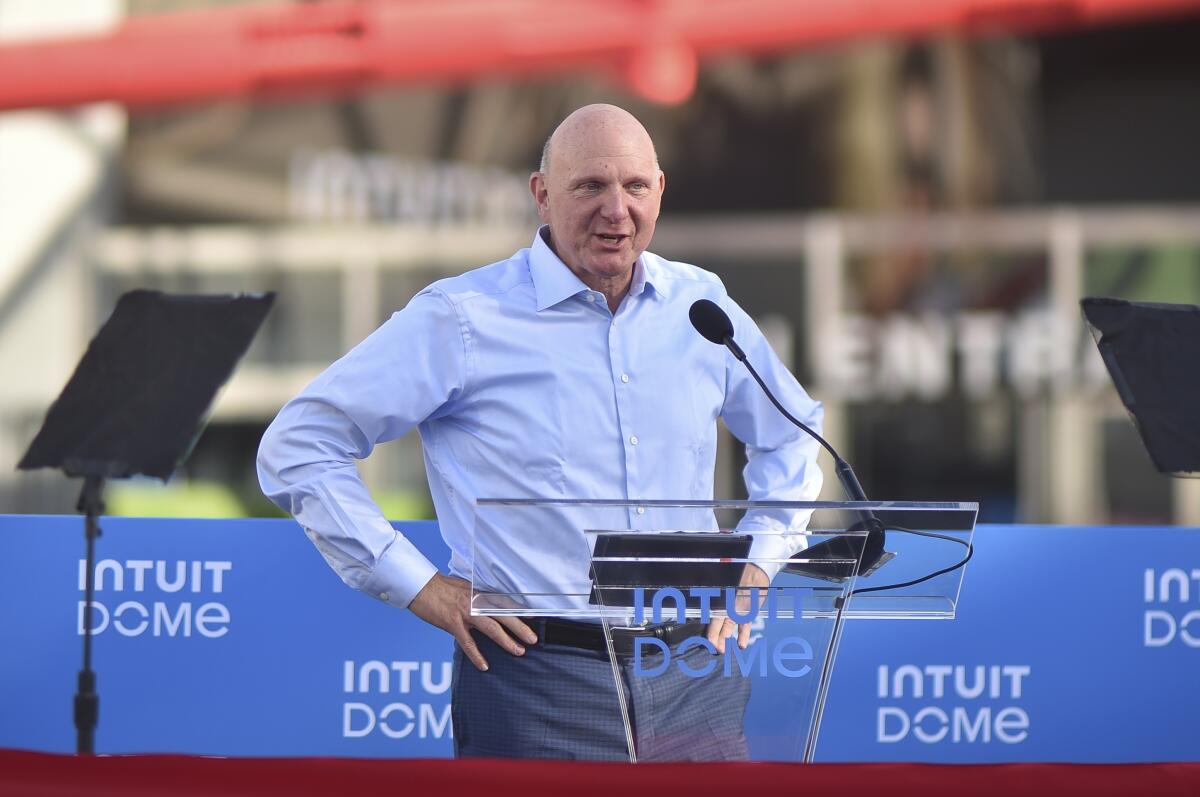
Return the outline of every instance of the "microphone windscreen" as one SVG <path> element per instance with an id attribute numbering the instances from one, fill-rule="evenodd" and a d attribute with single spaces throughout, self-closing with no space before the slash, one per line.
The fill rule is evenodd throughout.
<path id="1" fill-rule="evenodd" d="M 701 299 L 692 304 L 689 311 L 689 317 L 692 324 L 699 333 L 708 340 L 719 345 L 724 345 L 727 338 L 732 338 L 734 332 L 732 322 L 726 313 L 715 303 L 706 299 Z"/>

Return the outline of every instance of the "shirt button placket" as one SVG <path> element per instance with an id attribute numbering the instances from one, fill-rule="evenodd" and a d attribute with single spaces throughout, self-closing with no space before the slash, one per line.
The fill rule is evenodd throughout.
<path id="1" fill-rule="evenodd" d="M 626 470 L 626 496 L 633 496 L 639 493 L 635 486 L 638 482 L 638 465 L 636 457 L 636 448 L 640 442 L 636 434 L 633 434 L 630 427 L 636 424 L 628 390 L 615 389 L 618 414 L 619 431 L 623 435 Z M 617 322 L 615 318 L 610 322 L 609 339 L 609 348 L 611 373 L 617 375 L 621 384 L 628 384 L 630 378 L 626 369 L 618 335 Z M 635 516 L 635 511 L 632 507 L 629 509 L 631 525 Z"/>

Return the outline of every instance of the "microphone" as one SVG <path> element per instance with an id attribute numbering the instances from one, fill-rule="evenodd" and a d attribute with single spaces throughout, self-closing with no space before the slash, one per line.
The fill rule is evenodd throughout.
<path id="1" fill-rule="evenodd" d="M 718 345 L 726 345 L 739 361 L 746 362 L 748 358 L 734 340 L 734 331 L 732 323 L 727 314 L 715 303 L 706 299 L 701 299 L 693 303 L 689 310 L 689 317 L 693 326 L 704 338 Z"/>
<path id="2" fill-rule="evenodd" d="M 789 413 L 776 398 L 749 361 L 746 355 L 734 339 L 734 330 L 730 317 L 715 303 L 704 298 L 693 303 L 689 310 L 690 321 L 699 334 L 712 343 L 725 346 L 743 363 L 770 401 L 785 418 L 816 440 L 833 458 L 837 477 L 848 499 L 852 501 L 869 501 L 852 468 L 821 435 Z M 806 559 L 823 559 L 859 558 L 861 548 L 860 574 L 869 574 L 894 556 L 884 550 L 885 534 L 883 525 L 871 510 L 858 510 L 860 521 L 851 530 L 864 530 L 868 532 L 865 542 L 859 538 L 837 537 L 812 546 L 798 555 Z M 832 580 L 843 580 L 849 577 L 849 573 L 831 573 L 831 567 L 814 568 L 807 563 L 796 562 L 788 565 L 785 570 Z"/>

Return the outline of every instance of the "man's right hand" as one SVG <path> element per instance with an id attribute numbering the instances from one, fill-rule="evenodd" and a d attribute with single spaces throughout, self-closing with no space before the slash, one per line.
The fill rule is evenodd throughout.
<path id="1" fill-rule="evenodd" d="M 501 647 L 513 655 L 524 655 L 525 649 L 518 640 L 534 645 L 537 641 L 536 633 L 519 618 L 506 616 L 493 617 L 470 614 L 470 583 L 463 579 L 437 573 L 415 596 L 408 607 L 417 617 L 450 633 L 469 660 L 480 670 L 486 671 L 489 665 L 469 631 L 474 628 L 493 640 Z"/>

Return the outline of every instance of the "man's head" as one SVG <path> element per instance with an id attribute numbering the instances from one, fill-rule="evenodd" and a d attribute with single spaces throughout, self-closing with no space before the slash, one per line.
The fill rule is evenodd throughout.
<path id="1" fill-rule="evenodd" d="M 562 261 L 590 287 L 598 289 L 628 281 L 635 261 L 651 242 L 666 180 L 659 166 L 653 143 L 643 126 L 630 113 L 613 105 L 589 105 L 572 112 L 547 140 L 540 171 L 531 174 L 530 185 L 540 218 L 549 226 L 552 245 Z"/>

